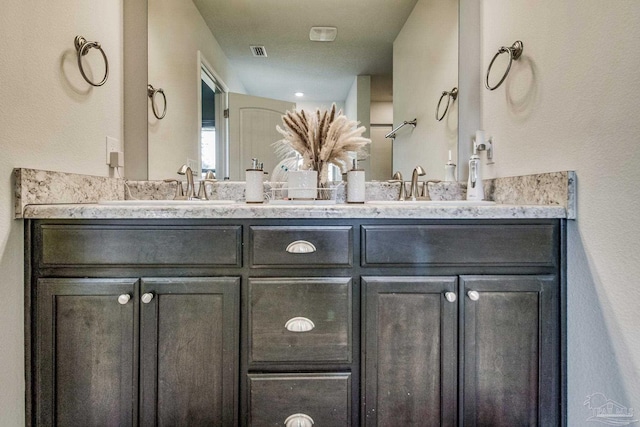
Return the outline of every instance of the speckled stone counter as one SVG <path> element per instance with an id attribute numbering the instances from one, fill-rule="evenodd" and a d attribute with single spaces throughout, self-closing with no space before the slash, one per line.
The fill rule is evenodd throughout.
<path id="1" fill-rule="evenodd" d="M 576 177 L 574 172 L 567 171 L 484 180 L 486 198 L 498 203 L 492 206 L 467 206 L 455 204 L 446 206 L 389 205 L 349 205 L 344 203 L 345 196 L 344 185 L 338 185 L 336 197 L 338 204 L 306 206 L 296 205 L 248 205 L 244 203 L 244 183 L 223 181 L 209 186 L 207 190 L 212 199 L 236 200 L 232 205 L 134 206 L 101 205 L 96 203 L 101 200 L 122 200 L 126 199 L 159 200 L 172 199 L 175 192 L 175 184 L 168 184 L 161 181 L 125 181 L 121 179 L 28 169 L 14 169 L 15 191 L 15 218 L 24 218 L 256 218 L 457 218 L 465 219 L 482 218 L 561 218 L 574 219 L 576 215 Z M 465 183 L 445 182 L 428 182 L 428 196 L 431 200 L 444 201 L 465 199 L 466 187 Z M 399 185 L 383 182 L 367 182 L 366 187 L 366 199 L 391 201 L 397 198 Z M 272 184 L 265 182 L 265 193 Z"/>
<path id="2" fill-rule="evenodd" d="M 499 204 L 487 206 L 463 206 L 459 205 L 437 206 L 400 205 L 356 204 L 317 205 L 317 206 L 254 204 L 237 203 L 228 205 L 184 206 L 122 206 L 87 204 L 33 205 L 25 207 L 24 219 L 129 219 L 142 218 L 146 219 L 207 218 L 256 218 L 310 219 L 337 218 L 459 219 L 505 219 L 566 218 L 566 209 L 560 206 L 516 205 Z"/>

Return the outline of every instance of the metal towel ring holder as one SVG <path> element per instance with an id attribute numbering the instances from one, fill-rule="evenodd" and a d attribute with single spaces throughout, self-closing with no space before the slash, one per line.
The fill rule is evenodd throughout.
<path id="1" fill-rule="evenodd" d="M 78 65 L 81 73 L 83 77 L 87 82 L 93 86 L 97 87 L 101 86 L 105 84 L 108 78 L 109 72 L 109 65 L 107 57 L 99 42 L 95 41 L 87 41 L 84 37 L 80 36 L 76 36 L 74 43 L 76 48 Z M 91 81 L 87 76 L 83 68 L 82 61 L 81 57 L 87 55 L 91 48 L 94 48 L 100 51 L 104 60 L 105 66 L 105 73 L 103 79 L 98 83 Z"/>
<path id="2" fill-rule="evenodd" d="M 490 63 L 486 74 L 485 83 L 485 87 L 490 90 L 495 90 L 503 83 L 507 76 L 510 70 L 513 61 L 519 59 L 522 54 L 523 50 L 523 42 L 518 40 L 510 47 L 502 46 L 494 56 Z M 494 63 L 498 56 L 504 53 L 509 53 L 509 63 L 507 68 L 503 76 L 499 82 L 495 86 L 491 87 L 489 83 L 489 77 L 491 69 Z"/>
<path id="3" fill-rule="evenodd" d="M 443 91 L 436 108 L 435 116 L 437 121 L 442 121 L 447 113 L 451 103 L 457 99 L 458 93 L 458 88 L 454 87 L 451 91 Z M 445 96 L 447 97 L 447 102 L 446 107 L 444 111 L 440 117 L 439 115 L 440 107 L 441 103 Z"/>
<path id="4" fill-rule="evenodd" d="M 151 100 L 151 104 L 153 113 L 156 118 L 160 120 L 164 118 L 166 114 L 167 108 L 167 101 L 166 96 L 162 88 L 155 89 L 152 85 L 148 84 L 148 96 Z M 155 98 L 158 93 L 162 95 L 164 102 L 164 108 L 162 114 L 160 115 L 157 110 L 156 105 Z"/>

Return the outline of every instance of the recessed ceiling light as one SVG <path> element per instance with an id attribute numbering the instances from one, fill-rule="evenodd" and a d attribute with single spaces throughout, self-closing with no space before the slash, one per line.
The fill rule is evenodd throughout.
<path id="1" fill-rule="evenodd" d="M 310 31 L 309 37 L 311 41 L 331 42 L 335 40 L 337 35 L 337 27 L 312 27 Z"/>
<path id="2" fill-rule="evenodd" d="M 304 95 L 304 93 L 300 92 L 296 92 L 295 95 L 297 97 L 303 97 Z"/>

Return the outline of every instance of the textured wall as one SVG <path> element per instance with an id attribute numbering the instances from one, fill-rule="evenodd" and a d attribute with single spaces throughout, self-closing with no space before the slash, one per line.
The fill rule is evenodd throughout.
<path id="1" fill-rule="evenodd" d="M 30 0 L 3 0 L 0 16 L 0 127 L 0 148 L 0 247 L 0 343 L 0 385 L 0 426 L 24 426 L 23 237 L 23 221 L 13 219 L 11 176 L 13 167 L 26 167 L 107 176 L 109 172 L 105 159 L 105 136 L 122 139 L 122 1 L 86 2 L 74 0 L 62 0 L 54 2 L 38 2 Z M 76 34 L 101 43 L 110 61 L 110 77 L 104 87 L 92 88 L 82 78 L 76 64 L 76 55 L 73 43 Z M 92 51 L 87 58 L 96 78 L 102 76 L 100 55 Z"/>
<path id="2" fill-rule="evenodd" d="M 198 96 L 200 89 L 197 54 L 198 50 L 232 92 L 245 93 L 245 88 L 236 76 L 227 58 L 204 21 L 198 10 L 191 1 L 171 0 L 149 0 L 149 52 L 149 83 L 156 87 L 164 88 L 168 103 L 167 114 L 163 120 L 157 120 L 149 108 L 148 114 L 149 126 L 148 148 L 149 152 L 149 179 L 161 179 L 173 177 L 177 168 L 189 158 L 197 160 L 199 153 Z"/>
<path id="3" fill-rule="evenodd" d="M 589 394 L 599 392 L 627 407 L 640 408 L 640 334 L 638 330 L 638 308 L 640 304 L 640 225 L 638 221 L 640 168 L 638 101 L 640 94 L 640 56 L 635 51 L 640 35 L 640 2 L 633 0 L 538 0 L 532 8 L 530 0 L 484 0 L 482 17 L 483 65 L 484 70 L 499 46 L 509 45 L 517 39 L 524 41 L 524 57 L 515 64 L 505 84 L 493 92 L 482 89 L 483 128 L 496 139 L 496 165 L 484 168 L 487 176 L 505 176 L 561 170 L 576 170 L 578 182 L 578 220 L 569 222 L 568 373 L 569 426 L 583 425 L 590 412 L 583 404 Z"/>
<path id="4" fill-rule="evenodd" d="M 394 42 L 393 109 L 394 126 L 417 117 L 418 124 L 416 128 L 406 127 L 399 131 L 393 146 L 393 171 L 400 170 L 405 177 L 410 177 L 413 169 L 417 165 L 424 166 L 428 179 L 444 179 L 444 166 L 448 158 L 448 150 L 452 150 L 454 160 L 457 154 L 457 103 L 454 103 L 443 120 L 439 123 L 435 118 L 435 110 L 439 99 L 443 91 L 450 91 L 458 83 L 458 0 L 419 0 L 403 28 Z"/>

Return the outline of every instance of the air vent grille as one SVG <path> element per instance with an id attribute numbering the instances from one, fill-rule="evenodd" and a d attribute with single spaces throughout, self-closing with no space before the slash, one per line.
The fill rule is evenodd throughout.
<path id="1" fill-rule="evenodd" d="M 264 46 L 250 46 L 252 53 L 254 57 L 267 57 L 267 55 L 266 50 Z"/>

